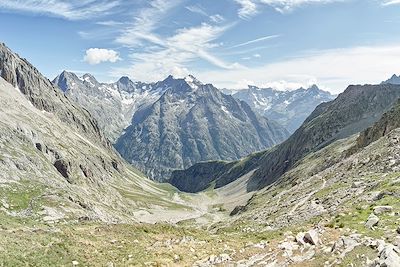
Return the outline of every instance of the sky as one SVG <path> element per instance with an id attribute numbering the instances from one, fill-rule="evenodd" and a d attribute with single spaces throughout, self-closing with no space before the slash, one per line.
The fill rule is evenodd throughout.
<path id="1" fill-rule="evenodd" d="M 243 89 L 250 85 L 275 88 L 281 90 L 305 87 L 315 84 L 333 93 L 342 92 L 350 84 L 380 83 L 394 74 L 400 74 L 400 0 L 176 0 L 0 0 L 0 41 L 27 59 L 51 80 L 63 70 L 73 71 L 78 74 L 91 73 L 100 81 L 107 82 L 114 81 L 123 76 L 129 76 L 133 81 L 154 82 L 170 76 L 181 77 L 192 74 L 205 83 L 211 83 L 220 88 Z"/>

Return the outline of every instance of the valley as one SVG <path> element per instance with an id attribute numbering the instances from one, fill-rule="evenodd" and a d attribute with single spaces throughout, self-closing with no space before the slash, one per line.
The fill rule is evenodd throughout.
<path id="1" fill-rule="evenodd" d="M 157 82 L 142 82 L 123 76 L 114 82 L 100 82 L 91 74 L 78 75 L 71 71 L 62 71 L 52 82 L 26 59 L 0 43 L 0 266 L 244 266 L 324 266 L 400 267 L 400 83 L 397 74 L 382 83 L 347 86 L 338 96 L 314 86 L 281 91 L 272 88 L 252 86 L 231 94 L 229 89 L 221 90 L 190 75 L 178 78 L 171 75 Z"/>

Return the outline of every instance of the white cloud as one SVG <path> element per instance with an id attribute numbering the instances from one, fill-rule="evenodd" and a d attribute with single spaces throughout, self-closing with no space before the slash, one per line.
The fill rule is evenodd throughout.
<path id="1" fill-rule="evenodd" d="M 94 65 L 99 64 L 103 62 L 109 62 L 114 63 L 120 60 L 119 53 L 113 50 L 107 49 L 93 48 L 89 48 L 91 49 L 86 50 L 86 53 L 84 57 L 84 61 L 92 65 Z"/>
<path id="2" fill-rule="evenodd" d="M 179 4 L 182 0 L 171 0 L 167 1 L 161 0 L 150 0 L 147 7 L 140 9 L 134 16 L 134 22 L 123 30 L 121 35 L 116 39 L 117 42 L 127 46 L 136 46 L 143 45 L 143 42 L 148 41 L 154 43 L 162 43 L 161 39 L 153 33 L 159 24 L 162 19 L 167 15 L 170 10 Z"/>
<path id="3" fill-rule="evenodd" d="M 225 18 L 223 16 L 219 14 L 214 14 L 216 15 L 211 15 L 210 18 L 211 21 L 215 23 L 221 23 L 225 21 Z"/>
<path id="4" fill-rule="evenodd" d="M 185 8 L 190 11 L 190 12 L 199 14 L 205 16 L 209 17 L 208 16 L 208 15 L 201 6 L 197 5 L 194 5 L 190 6 L 186 6 Z"/>
<path id="5" fill-rule="evenodd" d="M 218 46 L 214 41 L 230 26 L 221 27 L 219 26 L 214 26 L 204 23 L 196 27 L 179 29 L 172 36 L 168 37 L 161 41 L 159 37 L 155 42 L 156 46 L 144 52 L 132 53 L 131 58 L 133 59 L 132 66 L 128 68 L 113 70 L 113 76 L 120 76 L 121 74 L 130 75 L 140 80 L 149 81 L 159 80 L 173 72 L 178 73 L 189 73 L 185 65 L 198 59 L 202 59 L 222 69 L 232 69 L 243 68 L 237 63 L 228 63 L 213 55 L 210 50 Z"/>
<path id="6" fill-rule="evenodd" d="M 181 2 L 181 0 L 166 1 L 162 0 L 151 0 L 148 6 L 138 11 L 132 24 L 123 30 L 123 33 L 115 40 L 119 43 L 130 48 L 133 51 L 130 56 L 133 65 L 125 68 L 117 68 L 112 70 L 111 75 L 116 76 L 125 75 L 129 75 L 143 81 L 151 81 L 158 80 L 172 73 L 188 73 L 186 66 L 194 61 L 201 59 L 220 68 L 227 69 L 233 69 L 242 67 L 237 63 L 232 63 L 226 62 L 212 54 L 211 50 L 219 46 L 215 39 L 219 38 L 231 25 L 212 25 L 208 23 L 203 23 L 197 26 L 177 29 L 174 33 L 164 36 L 158 35 L 157 30 L 163 19 L 168 15 L 169 11 Z M 198 6 L 185 7 L 192 12 L 203 13 L 203 9 Z M 219 15 L 213 21 L 220 21 L 224 18 Z M 204 12 L 204 16 L 208 15 Z"/>
<path id="7" fill-rule="evenodd" d="M 124 23 L 122 22 L 120 22 L 112 20 L 107 20 L 109 21 L 100 21 L 96 22 L 97 25 L 108 26 L 112 27 L 124 25 Z"/>
<path id="8" fill-rule="evenodd" d="M 256 1 L 254 0 L 233 0 L 240 5 L 240 8 L 238 12 L 239 17 L 243 19 L 247 19 L 253 16 L 258 13 Z"/>
<path id="9" fill-rule="evenodd" d="M 344 2 L 350 0 L 233 0 L 240 5 L 238 12 L 239 17 L 243 19 L 248 19 L 258 14 L 261 6 L 263 5 L 267 5 L 272 7 L 276 10 L 281 13 L 285 13 L 290 11 L 294 8 L 302 5 L 309 4 L 323 4 L 335 2 Z M 393 2 L 397 2 L 400 0 L 394 0 Z"/>
<path id="10" fill-rule="evenodd" d="M 367 83 L 376 84 L 388 78 L 395 72 L 400 73 L 400 45 L 390 45 L 386 46 L 357 47 L 310 52 L 298 57 L 285 60 L 278 62 L 267 64 L 263 66 L 238 70 L 208 71 L 194 74 L 206 82 L 211 82 L 221 88 L 228 88 L 239 89 L 236 81 L 250 80 L 259 86 L 283 84 L 293 84 L 297 87 L 301 86 L 306 87 L 312 82 L 316 82 L 321 86 L 334 93 L 342 92 L 349 84 L 363 84 Z"/>
<path id="11" fill-rule="evenodd" d="M 388 1 L 383 1 L 382 5 L 387 6 L 391 5 L 400 4 L 400 0 L 386 0 Z"/>
<path id="12" fill-rule="evenodd" d="M 230 48 L 236 48 L 248 45 L 259 42 L 267 40 L 272 39 L 279 37 L 279 35 L 269 35 L 271 36 L 267 36 L 261 37 L 253 40 L 247 41 L 233 46 Z"/>
<path id="13" fill-rule="evenodd" d="M 48 15 L 73 20 L 78 20 L 89 19 L 94 17 L 103 16 L 107 14 L 121 2 L 118 0 L 68 0 L 70 1 L 64 0 L 0 0 L 0 8 L 4 10 Z"/>

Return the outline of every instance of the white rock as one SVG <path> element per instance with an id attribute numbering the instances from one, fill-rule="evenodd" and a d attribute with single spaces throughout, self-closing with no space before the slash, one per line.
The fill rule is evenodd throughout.
<path id="1" fill-rule="evenodd" d="M 352 188 L 359 188 L 362 184 L 362 182 L 354 182 L 353 181 Z"/>
<path id="2" fill-rule="evenodd" d="M 400 258 L 399 253 L 400 253 L 399 249 L 392 245 L 388 245 L 380 252 L 379 257 L 379 261 L 378 261 L 380 265 L 378 266 L 395 267 L 400 267 Z"/>
<path id="3" fill-rule="evenodd" d="M 79 265 L 79 262 L 75 260 L 73 262 L 72 260 L 72 265 L 75 266 Z"/>
<path id="4" fill-rule="evenodd" d="M 375 215 L 379 215 L 385 213 L 393 211 L 393 207 L 391 206 L 378 206 L 374 207 L 374 211 L 373 209 Z"/>
<path id="5" fill-rule="evenodd" d="M 375 214 L 371 214 L 368 218 L 366 223 L 365 224 L 366 227 L 371 229 L 378 224 L 379 220 L 379 219 Z"/>
<path id="6" fill-rule="evenodd" d="M 318 245 L 319 241 L 319 236 L 318 232 L 314 229 L 311 230 L 304 234 L 304 240 L 308 243 L 312 244 L 313 245 Z"/>
<path id="7" fill-rule="evenodd" d="M 299 245 L 303 245 L 301 246 L 305 245 L 304 236 L 305 238 L 305 233 L 301 232 L 299 232 L 296 236 L 296 241 Z"/>

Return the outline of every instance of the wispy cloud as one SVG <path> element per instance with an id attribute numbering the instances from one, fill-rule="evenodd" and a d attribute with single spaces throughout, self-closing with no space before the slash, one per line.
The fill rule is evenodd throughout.
<path id="1" fill-rule="evenodd" d="M 266 36 L 258 38 L 248 41 L 235 45 L 229 48 L 236 48 L 245 46 L 256 43 L 267 40 L 276 38 L 280 36 L 281 35 L 268 35 L 270 36 Z"/>
<path id="2" fill-rule="evenodd" d="M 16 12 L 23 12 L 36 14 L 40 14 L 64 18 L 70 20 L 81 20 L 88 19 L 109 14 L 112 10 L 120 4 L 120 0 L 67 0 L 69 1 L 63 0 L 2 0 L 0 3 L 0 7 L 3 11 Z"/>
<path id="3" fill-rule="evenodd" d="M 132 77 L 138 78 L 144 80 L 157 80 L 171 73 L 180 76 L 189 73 L 187 69 L 186 65 L 196 60 L 201 59 L 206 61 L 213 65 L 223 69 L 234 69 L 243 67 L 236 63 L 229 63 L 217 57 L 210 52 L 211 49 L 219 46 L 219 44 L 214 42 L 229 26 L 214 26 L 204 23 L 195 27 L 179 29 L 172 36 L 165 38 L 156 37 L 156 41 L 152 42 L 156 45 L 144 52 L 137 52 L 132 54 L 133 65 L 127 69 L 114 69 L 113 73 L 115 77 L 124 74 L 132 75 Z"/>
<path id="4" fill-rule="evenodd" d="M 238 12 L 239 17 L 243 19 L 248 19 L 258 14 L 262 5 L 267 5 L 273 7 L 277 11 L 281 13 L 285 13 L 290 11 L 299 6 L 307 4 L 323 4 L 335 2 L 344 2 L 350 0 L 233 0 L 240 5 Z M 399 0 L 393 0 L 392 2 L 399 2 Z"/>
<path id="5" fill-rule="evenodd" d="M 240 18 L 245 19 L 247 19 L 253 16 L 258 13 L 256 1 L 254 0 L 233 0 L 240 5 L 240 9 L 238 10 L 238 14 Z"/>
<path id="6" fill-rule="evenodd" d="M 400 4 L 400 0 L 385 0 L 387 1 L 383 1 L 382 5 L 386 6 Z"/>
<path id="7" fill-rule="evenodd" d="M 238 70 L 210 71 L 195 73 L 197 77 L 207 82 L 212 82 L 219 87 L 224 88 L 235 88 L 233 89 L 245 88 L 242 81 L 251 81 L 255 85 L 261 86 L 284 85 L 293 85 L 305 87 L 311 83 L 317 83 L 333 93 L 337 93 L 342 91 L 350 84 L 360 84 L 370 83 L 375 84 L 385 80 L 395 72 L 400 70 L 400 63 L 398 59 L 400 56 L 400 45 L 396 45 L 361 47 L 356 47 L 308 52 L 298 57 L 284 60 L 268 64 L 262 66 Z"/>
<path id="8" fill-rule="evenodd" d="M 224 69 L 233 69 L 242 67 L 237 63 L 233 63 L 227 62 L 213 54 L 211 51 L 221 45 L 216 41 L 231 25 L 220 25 L 224 18 L 219 15 L 211 19 L 202 7 L 198 5 L 185 7 L 189 11 L 197 13 L 207 17 L 213 22 L 204 22 L 198 25 L 176 29 L 173 33 L 161 35 L 158 30 L 163 18 L 167 17 L 172 9 L 182 2 L 179 0 L 171 1 L 151 0 L 148 6 L 138 11 L 132 24 L 123 30 L 123 33 L 115 40 L 119 43 L 129 48 L 133 51 L 130 56 L 132 60 L 132 65 L 126 68 L 120 68 L 112 70 L 113 76 L 118 76 L 122 74 L 127 75 L 143 80 L 157 80 L 172 73 L 178 76 L 188 74 L 187 65 L 197 60 L 203 60 L 214 66 Z"/>
<path id="9" fill-rule="evenodd" d="M 141 45 L 143 41 L 147 41 L 155 43 L 163 43 L 154 33 L 161 20 L 167 15 L 170 10 L 180 4 L 182 0 L 172 0 L 168 1 L 160 0 L 150 0 L 147 7 L 141 9 L 135 14 L 133 23 L 132 23 L 122 31 L 122 33 L 116 40 L 117 42 L 127 46 L 134 46 Z"/>
<path id="10" fill-rule="evenodd" d="M 190 12 L 199 14 L 205 16 L 209 17 L 208 16 L 208 15 L 203 8 L 199 5 L 194 5 L 190 6 L 186 6 L 185 8 L 190 11 Z"/>
<path id="11" fill-rule="evenodd" d="M 112 20 L 109 20 L 105 21 L 100 21 L 96 22 L 97 25 L 108 26 L 112 27 L 124 25 L 125 23 L 117 21 Z"/>
<path id="12" fill-rule="evenodd" d="M 210 18 L 211 21 L 215 23 L 221 23 L 225 21 L 225 18 L 223 16 L 219 14 L 214 14 L 216 15 L 211 15 Z"/>

